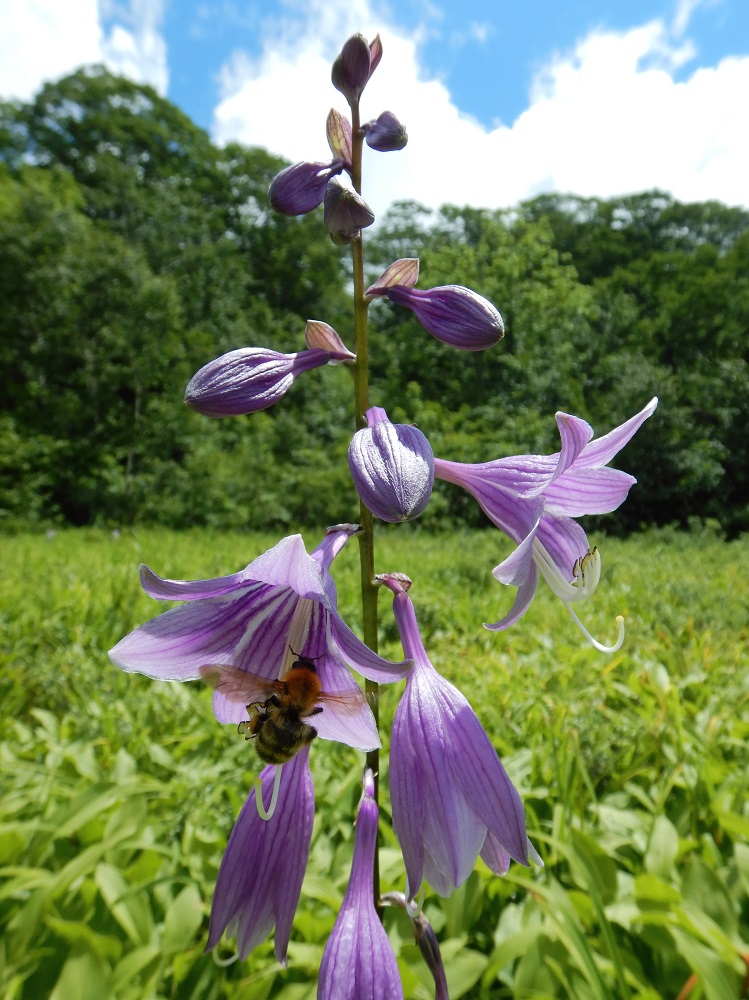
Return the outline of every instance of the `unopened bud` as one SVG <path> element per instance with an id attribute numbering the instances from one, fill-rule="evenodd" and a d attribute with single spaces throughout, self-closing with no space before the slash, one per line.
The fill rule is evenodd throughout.
<path id="1" fill-rule="evenodd" d="M 328 181 L 343 170 L 344 164 L 339 159 L 327 162 L 301 162 L 284 168 L 272 179 L 268 192 L 268 198 L 271 205 L 276 211 L 286 215 L 299 215 L 308 213 L 321 204 L 324 198 Z"/>
<path id="2" fill-rule="evenodd" d="M 366 143 L 371 148 L 378 151 L 394 151 L 402 149 L 406 146 L 408 138 L 405 126 L 401 124 L 395 115 L 389 111 L 385 111 L 375 120 L 362 125 Z"/>
<path id="3" fill-rule="evenodd" d="M 426 507 L 431 495 L 434 476 L 434 459 L 432 449 L 425 435 L 415 426 L 391 423 L 384 409 L 372 406 L 367 412 L 367 427 L 356 432 L 349 447 L 348 458 L 351 472 L 359 497 L 375 515 L 385 521 L 394 523 L 412 519 L 420 515 Z"/>
<path id="4" fill-rule="evenodd" d="M 330 109 L 326 124 L 326 130 L 328 143 L 334 158 L 344 163 L 346 169 L 350 170 L 352 162 L 352 128 L 348 119 L 335 109 Z"/>
<path id="5" fill-rule="evenodd" d="M 382 45 L 378 34 L 370 45 L 361 34 L 356 34 L 347 40 L 332 67 L 331 79 L 335 88 L 344 94 L 349 104 L 353 106 L 357 103 L 366 84 L 379 63 L 382 55 Z"/>
<path id="6" fill-rule="evenodd" d="M 395 285 L 382 289 L 369 289 L 367 293 L 384 295 L 392 301 L 411 310 L 424 328 L 439 340 L 454 347 L 471 351 L 483 350 L 496 344 L 504 335 L 504 325 L 501 315 L 491 302 L 471 289 L 457 285 L 448 285 L 422 290 Z"/>
<path id="7" fill-rule="evenodd" d="M 324 224 L 333 241 L 340 246 L 350 243 L 360 230 L 369 226 L 376 220 L 374 214 L 359 194 L 352 188 L 346 186 L 337 176 L 328 183 L 324 197 Z"/>
<path id="8" fill-rule="evenodd" d="M 192 408 L 209 417 L 221 417 L 251 413 L 272 406 L 288 391 L 297 377 L 303 372 L 326 364 L 332 360 L 347 360 L 326 350 L 316 349 L 287 354 L 261 348 L 243 348 L 228 353 L 210 362 L 198 371 L 189 382 L 185 392 L 185 402 Z"/>

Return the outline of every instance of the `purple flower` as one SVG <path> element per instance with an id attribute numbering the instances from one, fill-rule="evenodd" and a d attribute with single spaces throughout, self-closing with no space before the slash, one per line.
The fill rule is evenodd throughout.
<path id="1" fill-rule="evenodd" d="M 437 339 L 453 347 L 471 351 L 481 351 L 496 344 L 504 335 L 504 324 L 500 314 L 490 301 L 472 290 L 460 285 L 449 285 L 423 290 L 397 285 L 382 287 L 382 278 L 365 293 L 370 296 L 381 295 L 393 302 L 411 309 L 421 325 Z"/>
<path id="2" fill-rule="evenodd" d="M 346 625 L 336 609 L 336 589 L 328 567 L 357 526 L 341 524 L 330 530 L 311 555 L 307 554 L 300 534 L 286 537 L 235 575 L 194 582 L 162 579 L 142 565 L 140 581 L 148 594 L 157 599 L 186 601 L 182 606 L 169 610 L 131 632 L 109 652 L 111 660 L 122 669 L 165 680 L 187 681 L 206 676 L 206 668 L 226 666 L 274 681 L 286 671 L 297 654 L 313 659 L 324 692 L 360 694 L 359 712 L 327 703 L 313 725 L 322 739 L 333 739 L 365 751 L 379 746 L 377 730 L 369 708 L 346 663 L 371 680 L 385 682 L 402 678 L 411 664 L 392 664 L 373 653 Z M 246 699 L 239 699 L 219 684 L 213 692 L 214 712 L 219 723 L 247 722 Z"/>
<path id="3" fill-rule="evenodd" d="M 337 176 L 328 183 L 324 197 L 324 225 L 332 240 L 338 245 L 347 245 L 362 229 L 371 225 L 375 220 L 374 214 L 362 197 L 351 187 L 346 186 Z"/>
<path id="4" fill-rule="evenodd" d="M 432 449 L 425 435 L 414 426 L 390 423 L 384 408 L 372 407 L 366 413 L 368 427 L 356 432 L 349 447 L 348 456 L 350 469 L 358 494 L 367 507 L 378 517 L 389 522 L 398 522 L 413 519 L 424 511 L 431 495 L 434 476 L 434 463 Z"/>
<path id="5" fill-rule="evenodd" d="M 341 160 L 335 159 L 327 162 L 299 162 L 283 169 L 272 179 L 268 192 L 269 204 L 280 213 L 292 216 L 306 214 L 320 205 L 323 201 L 328 181 L 344 169 L 344 164 Z"/>
<path id="6" fill-rule="evenodd" d="M 402 850 L 407 874 L 407 895 L 410 900 L 418 891 L 424 878 L 438 894 L 446 896 L 468 878 L 479 855 L 495 873 L 506 874 L 511 858 L 527 866 L 529 857 L 541 863 L 527 837 L 522 803 L 483 727 L 465 697 L 436 671 L 427 657 L 407 590 L 408 581 L 395 574 L 377 577 L 394 592 L 394 613 L 405 653 L 415 662 L 408 676 L 405 691 L 397 708 L 391 734 L 390 779 L 393 827 Z"/>
<path id="7" fill-rule="evenodd" d="M 344 95 L 351 106 L 357 104 L 363 90 L 382 57 L 382 46 L 379 34 L 369 45 L 363 36 L 357 33 L 347 40 L 332 67 L 331 78 L 334 87 Z"/>
<path id="8" fill-rule="evenodd" d="M 309 748 L 305 747 L 290 761 L 283 765 L 278 805 L 270 820 L 263 819 L 255 801 L 259 785 L 266 801 L 270 796 L 277 768 L 266 766 L 237 818 L 222 860 L 214 894 L 206 951 L 213 949 L 219 942 L 224 932 L 235 934 L 238 955 L 242 960 L 260 943 L 265 940 L 275 924 L 274 952 L 278 961 L 284 966 L 292 923 L 298 902 L 309 854 L 314 814 L 314 791 L 309 765 Z"/>
<path id="9" fill-rule="evenodd" d="M 331 362 L 350 360 L 353 356 L 345 349 L 341 352 L 315 349 L 286 354 L 263 348 L 242 348 L 223 355 L 208 363 L 195 374 L 188 384 L 185 393 L 185 403 L 204 415 L 216 418 L 250 413 L 272 406 L 289 390 L 297 377 L 304 372 Z"/>
<path id="10" fill-rule="evenodd" d="M 366 143 L 371 148 L 377 151 L 397 151 L 403 149 L 407 144 L 408 139 L 406 129 L 392 112 L 386 111 L 379 115 L 377 119 L 362 125 Z"/>
<path id="11" fill-rule="evenodd" d="M 374 781 L 371 769 L 365 769 L 364 789 L 357 816 L 354 852 L 350 879 L 341 908 L 324 952 L 318 980 L 318 1000 L 397 1000 L 404 997 L 396 960 L 387 935 L 374 907 L 373 873 L 378 824 L 378 808 L 374 798 Z"/>
<path id="12" fill-rule="evenodd" d="M 512 609 L 499 623 L 484 626 L 497 631 L 507 628 L 525 613 L 536 591 L 539 570 L 591 642 L 605 652 L 619 647 L 623 638 L 623 625 L 620 618 L 620 636 L 616 647 L 604 647 L 589 636 L 569 604 L 593 595 L 600 577 L 600 557 L 595 549 L 591 551 L 585 532 L 573 518 L 584 515 L 612 512 L 623 502 L 636 478 L 618 470 L 603 467 L 620 451 L 656 408 L 658 400 L 654 398 L 638 414 L 599 439 L 593 440 L 593 429 L 584 420 L 561 412 L 555 414 L 561 438 L 561 451 L 550 456 L 523 455 L 480 464 L 466 464 L 435 459 L 435 477 L 457 484 L 472 494 L 490 519 L 518 545 L 514 552 L 493 570 L 493 575 L 502 583 L 519 587 Z"/>

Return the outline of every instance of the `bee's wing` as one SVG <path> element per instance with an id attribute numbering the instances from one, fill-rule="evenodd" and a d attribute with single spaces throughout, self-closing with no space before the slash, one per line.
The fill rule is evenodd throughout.
<path id="1" fill-rule="evenodd" d="M 211 687 L 218 691 L 230 701 L 244 706 L 257 702 L 262 702 L 281 689 L 280 682 L 267 679 L 229 665 L 208 664 L 201 667 L 199 671 L 201 678 Z"/>
<path id="2" fill-rule="evenodd" d="M 316 703 L 324 706 L 326 704 L 334 706 L 345 716 L 353 717 L 358 716 L 362 709 L 367 707 L 367 703 L 364 695 L 358 687 L 349 691 L 341 692 L 321 692 Z"/>

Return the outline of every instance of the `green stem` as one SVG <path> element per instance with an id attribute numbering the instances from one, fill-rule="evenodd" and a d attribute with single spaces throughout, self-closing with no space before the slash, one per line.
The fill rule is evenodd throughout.
<path id="1" fill-rule="evenodd" d="M 362 238 L 360 232 L 351 243 L 354 291 L 355 361 L 354 368 L 355 421 L 357 430 L 366 426 L 366 412 L 369 407 L 368 358 L 368 305 L 364 293 L 364 263 Z M 362 530 L 359 536 L 363 639 L 366 644 L 376 653 L 378 648 L 378 612 L 377 608 L 378 588 L 374 583 L 374 526 L 373 515 L 361 501 L 359 521 Z M 359 105 L 352 107 L 352 182 L 356 192 L 361 193 L 361 172 L 363 137 L 360 132 Z M 365 680 L 365 693 L 379 730 L 379 687 L 377 683 Z M 379 750 L 375 749 L 367 753 L 366 763 L 374 774 L 374 800 L 379 804 Z M 374 867 L 374 901 L 379 910 L 379 852 L 375 851 Z"/>

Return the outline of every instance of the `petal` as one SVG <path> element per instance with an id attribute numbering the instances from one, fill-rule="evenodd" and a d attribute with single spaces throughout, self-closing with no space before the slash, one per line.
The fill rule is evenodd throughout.
<path id="1" fill-rule="evenodd" d="M 578 468 L 599 468 L 608 463 L 624 446 L 633 436 L 639 428 L 654 412 L 658 404 L 658 398 L 654 397 L 639 413 L 605 435 L 591 442 L 578 459 L 576 464 Z"/>
<path id="2" fill-rule="evenodd" d="M 543 518 L 536 536 L 538 544 L 542 547 L 547 556 L 565 580 L 572 582 L 575 562 L 585 556 L 590 548 L 586 533 L 577 522 L 568 517 L 558 517 L 547 513 Z M 543 565 L 539 561 L 539 568 L 543 569 Z"/>
<path id="3" fill-rule="evenodd" d="M 495 624 L 484 623 L 484 628 L 495 631 L 500 631 L 506 629 L 520 619 L 527 611 L 535 595 L 538 579 L 538 571 L 534 562 L 531 566 L 526 580 L 519 588 L 512 607 L 506 616 Z"/>
<path id="4" fill-rule="evenodd" d="M 525 581 L 531 569 L 532 563 L 534 542 L 541 519 L 539 518 L 532 531 L 521 542 L 510 555 L 492 570 L 492 575 L 500 582 L 506 585 L 521 586 Z"/>
<path id="5" fill-rule="evenodd" d="M 330 619 L 332 639 L 337 646 L 344 660 L 365 678 L 380 683 L 390 683 L 404 678 L 412 667 L 411 659 L 398 662 L 391 662 L 380 657 L 366 646 L 345 623 L 334 608 L 330 613 Z"/>
<path id="6" fill-rule="evenodd" d="M 313 559 L 307 552 L 300 534 L 295 534 L 284 538 L 252 562 L 245 571 L 248 577 L 268 584 L 288 586 L 301 597 L 321 602 L 325 607 L 329 604 L 324 585 L 325 571 L 317 560 Z"/>
<path id="7" fill-rule="evenodd" d="M 248 586 L 249 581 L 246 575 L 246 569 L 230 575 L 207 580 L 185 581 L 161 578 L 151 571 L 144 563 L 139 568 L 141 586 L 151 598 L 163 600 L 195 600 L 220 596 Z"/>
<path id="8" fill-rule="evenodd" d="M 547 513 L 575 517 L 587 514 L 596 514 L 607 513 L 617 509 L 626 498 L 629 490 L 637 481 L 634 477 L 616 469 L 603 468 L 575 470 L 557 480 L 547 490 L 544 495 L 545 504 Z"/>
<path id="9" fill-rule="evenodd" d="M 446 729 L 450 734 L 449 759 L 458 787 L 462 788 L 465 799 L 474 813 L 514 859 L 527 865 L 527 840 L 523 807 L 519 794 L 510 780 L 493 746 L 471 706 L 456 688 L 444 681 L 440 694 L 443 699 L 443 711 Z"/>
<path id="10" fill-rule="evenodd" d="M 409 900 L 418 892 L 423 878 L 425 855 L 423 835 L 426 813 L 424 783 L 421 770 L 419 734 L 418 727 L 412 731 L 409 705 L 410 691 L 408 686 L 397 708 L 391 732 L 389 767 L 389 776 L 393 829 L 400 845 L 407 874 L 407 893 Z"/>
<path id="11" fill-rule="evenodd" d="M 242 959 L 267 936 L 274 922 L 277 927 L 275 949 L 278 960 L 284 962 L 291 922 L 299 897 L 308 855 L 314 811 L 314 796 L 308 762 L 308 747 L 284 766 L 276 811 L 268 821 L 260 818 L 255 801 L 255 788 L 250 794 L 238 817 L 226 848 L 218 875 L 211 914 L 207 951 L 219 943 L 225 929 L 236 930 L 238 952 Z M 269 801 L 276 768 L 270 765 L 262 770 L 261 777 L 265 803 Z"/>

